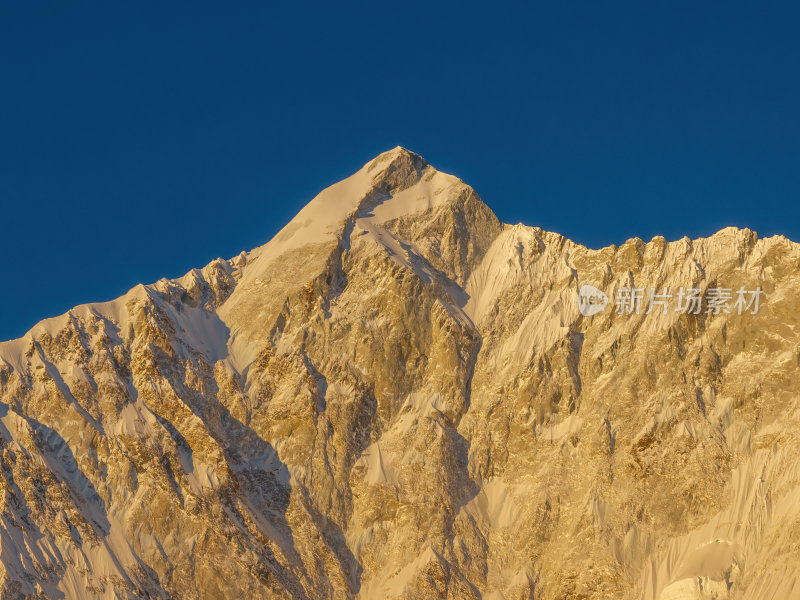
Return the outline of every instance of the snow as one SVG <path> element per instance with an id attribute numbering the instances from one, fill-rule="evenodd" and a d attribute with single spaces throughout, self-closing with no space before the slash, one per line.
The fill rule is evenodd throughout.
<path id="1" fill-rule="evenodd" d="M 397 597 L 401 596 L 420 570 L 426 565 L 437 558 L 436 552 L 428 545 L 412 560 L 400 569 L 394 569 L 388 566 L 369 580 L 367 584 L 363 586 L 358 596 L 360 600 L 377 600 L 392 597 Z"/>
<path id="2" fill-rule="evenodd" d="M 379 443 L 375 442 L 366 448 L 359 459 L 355 464 L 355 467 L 366 466 L 365 482 L 371 485 L 388 484 L 397 484 L 398 480 L 395 472 L 389 463 L 385 460 Z"/>
<path id="3" fill-rule="evenodd" d="M 24 355 L 34 339 L 43 334 L 47 334 L 54 337 L 67 326 L 71 319 L 86 320 L 91 318 L 104 319 L 112 323 L 121 330 L 127 326 L 128 321 L 127 302 L 143 298 L 147 293 L 146 286 L 139 284 L 124 295 L 116 299 L 105 302 L 82 304 L 61 315 L 43 320 L 35 325 L 20 338 L 0 343 L 0 359 L 19 372 L 28 361 Z"/>
<path id="4" fill-rule="evenodd" d="M 161 308 L 169 314 L 171 321 L 177 325 L 179 336 L 186 348 L 202 352 L 211 364 L 228 357 L 228 350 L 229 330 L 216 313 L 211 313 L 203 309 L 182 305 L 180 312 L 170 305 L 162 302 Z"/>
<path id="5" fill-rule="evenodd" d="M 405 150 L 398 147 L 379 156 L 348 178 L 324 190 L 310 202 L 266 245 L 236 259 L 228 270 L 241 277 L 232 296 L 217 312 L 183 305 L 178 308 L 155 297 L 155 286 L 137 286 L 115 301 L 81 305 L 60 316 L 43 320 L 19 339 L 0 343 L 0 361 L 16 370 L 44 369 L 75 411 L 101 429 L 73 398 L 69 385 L 88 381 L 86 373 L 73 363 L 54 364 L 43 360 L 38 351 L 29 359 L 24 354 L 43 332 L 55 337 L 73 319 L 107 321 L 109 334 L 128 329 L 128 303 L 152 298 L 175 325 L 179 354 L 200 353 L 211 365 L 222 360 L 226 367 L 243 373 L 260 348 L 243 328 L 235 329 L 230 318 L 239 297 L 258 289 L 270 295 L 282 292 L 264 282 L 266 271 L 286 252 L 320 246 L 375 244 L 397 265 L 412 272 L 424 282 L 442 284 L 455 301 L 440 305 L 466 327 L 480 326 L 494 311 L 500 298 L 513 287 L 545 281 L 570 281 L 554 290 L 536 290 L 537 301 L 490 354 L 490 367 L 518 369 L 566 337 L 579 316 L 576 295 L 580 283 L 569 256 L 577 247 L 587 256 L 599 253 L 523 225 L 505 226 L 461 290 L 428 266 L 420 249 L 395 237 L 386 223 L 443 207 L 462 183 L 456 178 L 426 167 L 414 185 L 390 195 L 376 193 L 376 184 Z M 800 465 L 774 443 L 744 459 L 733 473 L 729 493 L 730 503 L 700 528 L 650 549 L 649 564 L 641 583 L 649 598 L 679 599 L 699 597 L 699 588 L 719 591 L 747 553 L 762 544 L 767 534 L 781 537 L 780 520 L 794 513 L 800 501 L 800 489 L 788 484 L 800 480 Z M 11 572 L 34 572 L 36 563 L 71 561 L 98 576 L 121 576 L 138 561 L 124 537 L 120 522 L 87 501 L 83 506 L 91 517 L 109 525 L 101 546 L 74 549 L 56 546 L 45 535 L 33 540 L 4 517 L 0 519 L 0 559 Z M 426 459 L 414 446 L 391 446 L 391 440 L 405 440 L 423 417 L 449 411 L 441 394 L 411 393 L 405 400 L 388 431 L 364 450 L 355 465 L 367 485 L 401 485 L 400 475 Z M 479 492 L 461 508 L 460 516 L 472 518 L 482 531 L 515 529 L 525 504 L 542 492 L 519 482 L 496 478 L 485 481 Z M 752 242 L 753 232 L 728 227 L 709 238 L 666 244 L 676 262 L 671 266 L 672 284 L 687 285 L 713 276 L 704 272 L 703 260 L 729 246 L 743 247 Z M 431 547 L 425 547 L 404 566 L 389 566 L 362 589 L 361 598 L 401 594 L 418 571 L 438 556 Z M 118 420 L 105 434 L 151 440 L 160 424 L 140 398 L 123 407 Z M 191 452 L 182 451 L 179 456 L 191 490 L 199 494 L 220 484 L 214 468 L 196 460 Z M 724 423 L 726 439 L 751 451 L 750 437 L 732 422 L 733 398 L 720 396 L 714 406 L 713 421 Z M 75 492 L 87 496 L 86 482 L 63 463 L 72 441 L 65 433 L 66 446 L 47 458 L 49 468 Z M 555 443 L 583 429 L 585 420 L 574 413 L 559 422 L 538 427 L 537 436 Z M 0 434 L 17 450 L 27 422 L 2 404 Z M 87 598 L 85 575 L 78 569 L 70 569 L 58 586 L 70 598 Z M 630 323 L 621 319 L 594 341 L 594 357 L 600 357 Z M 626 553 L 636 552 L 647 533 L 632 527 L 615 549 L 623 563 Z M 678 314 L 640 316 L 643 331 L 668 328 L 678 318 Z M 490 564 L 490 577 L 523 584 L 529 574 Z M 372 536 L 372 528 L 347 530 L 348 545 L 356 553 Z M 774 245 L 790 243 L 783 237 L 755 248 L 743 266 L 751 269 Z M 669 405 L 638 433 L 642 435 L 675 417 Z M 595 391 L 611 393 L 612 375 L 604 373 L 594 383 Z M 190 287 L 206 271 L 193 270 L 173 282 Z M 699 436 L 695 426 L 684 420 L 676 425 L 677 435 Z M 782 344 L 796 337 L 794 325 L 788 323 L 785 330 L 773 333 Z M 753 357 L 737 356 L 728 366 L 729 370 L 756 364 Z M 596 499 L 591 507 L 598 521 L 605 522 L 607 508 Z M 780 423 L 766 423 L 759 433 L 762 437 L 782 431 Z M 779 496 L 763 485 L 765 479 L 792 491 Z M 623 274 L 605 290 L 612 299 L 616 288 L 630 273 Z M 332 384 L 327 393 L 345 396 L 353 392 Z M 776 359 L 786 363 L 797 359 L 795 353 L 788 350 Z M 786 288 L 771 298 L 774 303 L 793 291 Z M 258 329 L 252 315 L 244 314 L 246 326 Z M 107 376 L 122 384 L 115 376 L 104 372 L 95 379 L 98 384 Z M 271 441 L 276 452 L 285 440 L 277 439 Z M 47 588 L 44 595 L 56 597 L 58 590 Z M 144 544 L 159 542 L 142 538 Z"/>
<path id="6" fill-rule="evenodd" d="M 365 468 L 364 481 L 371 485 L 392 485 L 400 483 L 397 473 L 399 469 L 395 467 L 396 464 L 405 468 L 413 464 L 422 464 L 425 457 L 412 447 L 407 447 L 401 452 L 395 452 L 390 456 L 382 447 L 382 441 L 371 443 L 364 451 L 355 463 L 354 468 Z M 396 419 L 389 430 L 384 434 L 383 439 L 404 439 L 417 425 L 420 420 L 433 414 L 441 412 L 445 408 L 441 394 L 412 393 L 408 395 L 401 406 Z"/>
<path id="7" fill-rule="evenodd" d="M 342 233 L 347 220 L 362 216 L 375 223 L 379 223 L 402 216 L 415 213 L 437 205 L 441 186 L 457 184 L 458 178 L 436 172 L 431 179 L 422 181 L 390 198 L 384 198 L 376 208 L 365 206 L 365 201 L 374 188 L 376 180 L 380 180 L 385 169 L 374 169 L 380 165 L 389 165 L 391 161 L 407 151 L 399 146 L 380 155 L 349 177 L 327 188 L 314 198 L 269 242 L 252 253 L 257 257 L 245 270 L 246 274 L 243 281 L 250 281 L 258 277 L 270 263 L 283 253 L 310 244 L 316 244 L 336 241 Z"/>
<path id="8" fill-rule="evenodd" d="M 394 161 L 409 153 L 404 148 L 397 147 L 380 155 L 349 177 L 324 190 L 312 200 L 268 243 L 251 252 L 236 289 L 217 313 L 230 332 L 227 346 L 229 363 L 239 372 L 244 372 L 257 355 L 253 350 L 270 335 L 268 331 L 253 328 L 246 314 L 252 308 L 240 306 L 240 299 L 263 287 L 271 266 L 278 257 L 290 251 L 307 248 L 309 257 L 315 256 L 316 248 L 329 246 L 331 252 L 338 243 L 349 249 L 349 243 L 373 243 L 383 248 L 392 261 L 413 272 L 425 282 L 437 281 L 456 300 L 444 307 L 462 324 L 470 327 L 472 322 L 460 306 L 466 302 L 464 291 L 430 270 L 421 259 L 419 249 L 400 241 L 383 226 L 389 221 L 437 208 L 452 198 L 448 191 L 464 184 L 457 178 L 437 171 L 427 165 L 419 178 L 408 187 L 389 195 L 379 191 L 376 185 L 384 180 L 387 172 L 394 168 Z"/>
<path id="9" fill-rule="evenodd" d="M 431 169 L 429 175 L 423 178 L 413 186 L 399 192 L 379 204 L 368 214 L 364 218 L 369 219 L 376 223 L 382 223 L 402 217 L 416 214 L 439 207 L 448 201 L 447 190 L 463 183 L 456 177 Z"/>
<path id="10" fill-rule="evenodd" d="M 694 594 L 691 582 L 703 579 L 712 584 L 722 582 L 725 577 L 735 579 L 744 562 L 743 558 L 763 545 L 768 534 L 771 544 L 783 544 L 792 531 L 781 526 L 781 522 L 793 522 L 796 507 L 800 504 L 800 488 L 792 484 L 800 479 L 800 464 L 786 446 L 768 447 L 755 452 L 733 471 L 726 495 L 731 502 L 707 523 L 683 536 L 669 540 L 650 556 L 650 568 L 645 569 L 641 584 L 647 598 L 677 600 L 703 597 Z M 788 572 L 776 578 L 782 585 L 791 580 Z M 767 582 L 750 582 L 754 589 L 763 590 Z M 774 597 L 790 597 L 778 592 Z M 775 490 L 786 490 L 780 494 Z"/>
<path id="11" fill-rule="evenodd" d="M 572 414 L 561 421 L 555 424 L 542 428 L 538 435 L 543 439 L 553 442 L 564 439 L 573 434 L 580 432 L 584 422 L 583 419 L 576 414 Z"/>
<path id="12" fill-rule="evenodd" d="M 518 526 L 518 520 L 521 515 L 521 508 L 511 487 L 502 478 L 495 478 L 486 481 L 478 494 L 461 509 L 464 513 L 473 517 L 483 532 L 487 532 L 492 529 L 514 528 Z M 526 498 L 530 498 L 529 493 Z"/>
<path id="13" fill-rule="evenodd" d="M 111 599 L 116 597 L 109 586 L 104 595 L 99 596 L 88 589 L 89 576 L 95 581 L 111 577 L 131 583 L 126 573 L 128 569 L 136 568 L 137 560 L 124 538 L 121 525 L 102 511 L 92 500 L 93 495 L 85 488 L 79 472 L 68 464 L 67 450 L 64 446 L 61 451 L 51 455 L 41 455 L 48 469 L 67 485 L 77 499 L 76 505 L 87 520 L 106 527 L 109 535 L 101 536 L 101 542 L 98 546 L 85 539 L 78 549 L 65 542 L 52 540 L 47 536 L 23 530 L 4 516 L 0 518 L 0 559 L 7 572 L 15 574 L 17 579 L 26 580 L 20 574 L 37 572 L 37 565 L 71 565 L 75 568 L 66 568 L 64 577 L 56 583 L 48 583 L 41 587 L 28 584 L 22 591 L 28 595 L 40 590 L 46 597 L 55 598 L 64 597 L 79 600 L 102 597 Z M 0 433 L 6 442 L 10 444 L 15 452 L 27 453 L 19 441 L 28 435 L 29 424 L 23 418 L 3 405 L 3 414 L 0 418 Z"/>
<path id="14" fill-rule="evenodd" d="M 502 293 L 515 284 L 523 274 L 523 264 L 520 252 L 523 247 L 536 243 L 534 228 L 517 225 L 506 229 L 494 240 L 477 269 L 472 273 L 465 288 L 469 298 L 464 310 L 474 322 L 479 322 L 493 306 Z"/>

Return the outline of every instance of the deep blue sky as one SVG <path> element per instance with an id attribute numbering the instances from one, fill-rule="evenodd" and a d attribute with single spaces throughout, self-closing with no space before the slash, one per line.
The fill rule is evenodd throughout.
<path id="1" fill-rule="evenodd" d="M 748 226 L 763 235 L 783 233 L 800 241 L 800 13 L 797 3 L 654 3 L 640 2 L 545 3 L 549 6 L 387 3 L 271 6 L 266 3 L 77 3 L 3 3 L 0 14 L 0 253 L 3 263 L 0 303 L 0 339 L 18 337 L 42 317 L 57 315 L 79 303 L 112 299 L 138 283 L 181 275 L 189 269 L 264 243 L 322 188 L 350 174 L 375 155 L 400 143 L 472 185 L 503 221 L 539 225 L 594 247 L 662 234 L 669 239 L 710 234 L 725 225 Z"/>

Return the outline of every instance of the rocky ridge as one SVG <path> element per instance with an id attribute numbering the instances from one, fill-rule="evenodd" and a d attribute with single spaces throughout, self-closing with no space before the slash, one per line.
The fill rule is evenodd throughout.
<path id="1" fill-rule="evenodd" d="M 320 194 L 265 246 L 173 279 L 137 287 L 113 302 L 80 306 L 0 346 L 0 598 L 638 598 L 670 600 L 712 598 L 782 599 L 800 597 L 800 446 L 798 420 L 800 246 L 780 236 L 760 240 L 752 231 L 729 228 L 699 240 L 637 240 L 594 251 L 540 228 L 502 224 L 469 186 L 398 147 Z M 763 289 L 759 313 L 653 311 L 619 315 L 612 303 L 623 288 Z M 592 317 L 580 315 L 576 293 L 584 283 L 600 288 L 612 304 Z"/>

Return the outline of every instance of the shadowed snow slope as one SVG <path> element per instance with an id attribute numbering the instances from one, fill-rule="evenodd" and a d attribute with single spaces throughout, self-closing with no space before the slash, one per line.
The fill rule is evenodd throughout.
<path id="1" fill-rule="evenodd" d="M 800 378 L 800 247 L 782 237 L 760 239 L 749 230 L 725 229 L 704 240 L 637 240 L 594 251 L 536 227 L 503 225 L 469 186 L 397 147 L 318 195 L 266 245 L 175 278 L 137 287 L 116 301 L 80 306 L 0 346 L 0 598 L 355 598 L 728 599 L 781 600 L 800 597 L 800 417 L 797 382 Z M 606 310 L 587 318 L 579 312 L 578 288 L 594 285 L 611 299 Z M 614 305 L 630 289 L 642 289 L 641 309 L 618 313 Z M 738 289 L 762 291 L 758 311 L 734 306 Z M 695 287 L 704 299 L 694 310 L 679 310 L 679 289 Z M 717 311 L 710 300 L 719 288 L 732 291 L 729 305 Z M 668 288 L 669 307 L 648 300 Z"/>

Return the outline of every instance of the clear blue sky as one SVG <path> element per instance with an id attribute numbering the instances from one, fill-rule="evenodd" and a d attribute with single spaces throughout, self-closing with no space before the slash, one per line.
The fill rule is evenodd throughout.
<path id="1" fill-rule="evenodd" d="M 398 144 L 422 154 L 432 164 L 469 182 L 504 221 L 539 225 L 594 247 L 662 234 L 668 238 L 707 235 L 726 225 L 748 226 L 763 235 L 783 233 L 800 241 L 800 11 L 796 3 L 633 2 L 549 2 L 545 6 L 445 3 L 184 3 L 162 2 L 4 3 L 0 10 L 0 251 L 3 263 L 0 302 L 0 339 L 16 338 L 41 318 L 59 314 L 79 303 L 115 298 L 137 283 L 181 275 L 189 269 L 264 243 L 322 188 L 350 174 L 373 156 Z"/>

